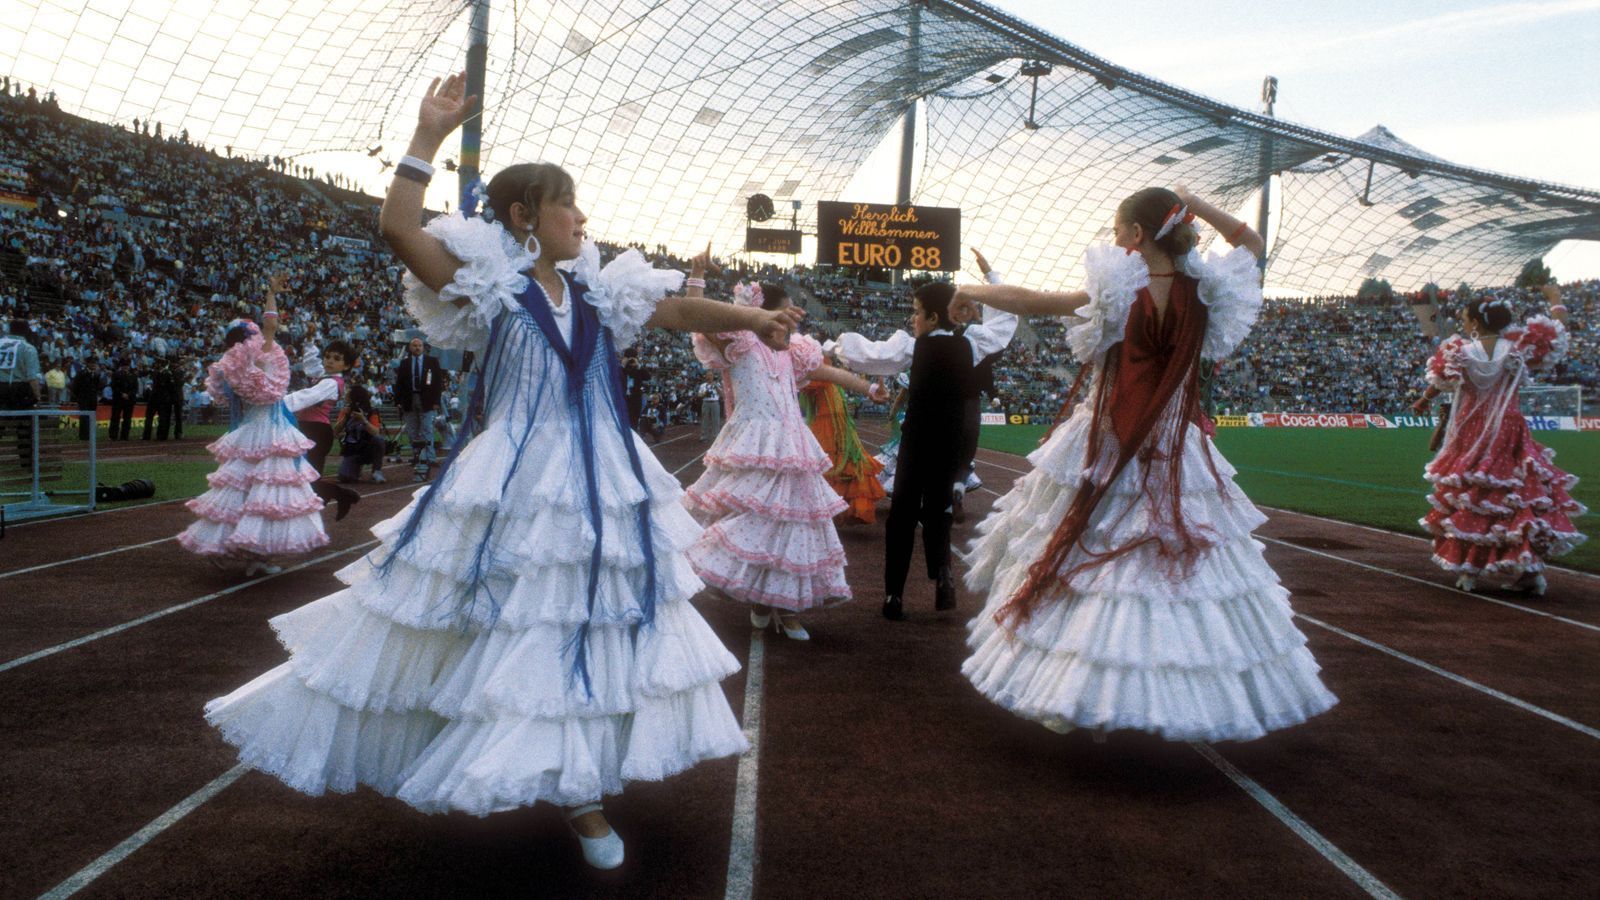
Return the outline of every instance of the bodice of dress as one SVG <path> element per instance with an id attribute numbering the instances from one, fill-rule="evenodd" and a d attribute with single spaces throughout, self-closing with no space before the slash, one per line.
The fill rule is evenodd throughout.
<path id="1" fill-rule="evenodd" d="M 775 351 L 758 341 L 748 341 L 749 349 L 737 358 L 730 369 L 734 393 L 737 400 L 733 416 L 740 419 L 790 420 L 797 409 L 795 368 L 789 357 L 790 351 Z"/>
<path id="2" fill-rule="evenodd" d="M 1139 288 L 1127 318 L 1123 339 L 1115 348 L 1115 379 L 1107 398 L 1113 429 L 1120 439 L 1126 439 L 1153 401 L 1169 365 L 1178 364 L 1194 368 L 1195 360 L 1174 360 L 1180 337 L 1196 316 L 1202 316 L 1193 279 L 1180 275 L 1173 279 L 1165 312 L 1161 314 L 1147 286 Z"/>

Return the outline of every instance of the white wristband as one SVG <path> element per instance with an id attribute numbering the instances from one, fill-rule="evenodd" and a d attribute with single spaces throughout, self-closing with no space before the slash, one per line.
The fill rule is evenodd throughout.
<path id="1" fill-rule="evenodd" d="M 408 165 L 418 169 L 430 177 L 435 173 L 435 169 L 433 165 L 426 161 L 410 155 L 403 155 L 398 163 L 401 165 Z"/>

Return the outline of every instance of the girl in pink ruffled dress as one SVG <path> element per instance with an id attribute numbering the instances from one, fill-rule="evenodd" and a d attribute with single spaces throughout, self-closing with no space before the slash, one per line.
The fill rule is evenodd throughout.
<path id="1" fill-rule="evenodd" d="M 1419 523 L 1433 535 L 1433 562 L 1458 576 L 1457 587 L 1473 591 L 1478 576 L 1487 574 L 1508 578 L 1514 588 L 1543 596 L 1545 559 L 1565 554 L 1586 539 L 1571 522 L 1587 510 L 1568 493 L 1579 479 L 1554 466 L 1555 452 L 1534 440 L 1519 407 L 1519 389 L 1530 372 L 1548 367 L 1566 353 L 1568 341 L 1558 287 L 1545 286 L 1553 317 L 1534 316 L 1523 326 L 1511 326 L 1512 310 L 1505 299 L 1479 298 L 1465 308 L 1464 335 L 1457 334 L 1444 341 L 1427 364 L 1428 389 L 1414 407 L 1420 412 L 1440 393 L 1454 393 L 1455 401 L 1443 445 L 1423 475 L 1434 487 L 1428 498 L 1433 508 Z"/>
<path id="2" fill-rule="evenodd" d="M 210 367 L 205 385 L 214 402 L 231 410 L 231 430 L 208 447 L 221 466 L 207 477 L 211 489 L 186 504 L 200 518 L 177 537 L 183 548 L 207 558 L 247 560 L 245 576 L 281 571 L 272 560 L 313 551 L 330 542 L 320 517 L 324 504 L 309 487 L 320 475 L 303 457 L 313 443 L 300 432 L 284 403 L 291 368 L 284 352 L 274 341 L 277 322 L 275 295 L 282 285 L 282 277 L 274 277 L 267 296 L 261 329 L 250 321 L 235 321 L 226 334 L 224 356 Z"/>
<path id="3" fill-rule="evenodd" d="M 729 373 L 733 412 L 704 457 L 707 471 L 686 491 L 684 504 L 708 525 L 686 554 L 699 577 L 734 600 L 751 604 L 752 627 L 767 628 L 776 609 L 782 631 L 793 640 L 810 639 L 797 613 L 852 598 L 844 573 L 845 555 L 832 518 L 848 507 L 823 476 L 834 465 L 807 425 L 798 404 L 797 390 L 811 380 L 828 381 L 882 400 L 884 388 L 824 363 L 819 343 L 803 335 L 793 336 L 787 350 L 775 351 L 747 332 L 694 336 L 695 353 L 707 367 Z M 774 310 L 790 305 L 785 291 L 775 284 L 753 284 L 735 289 L 736 304 Z"/>

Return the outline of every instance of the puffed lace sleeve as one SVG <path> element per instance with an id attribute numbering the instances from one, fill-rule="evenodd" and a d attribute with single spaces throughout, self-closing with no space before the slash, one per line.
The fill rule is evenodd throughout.
<path id="1" fill-rule="evenodd" d="M 897 330 L 888 338 L 881 341 L 873 341 L 857 333 L 847 332 L 840 335 L 834 344 L 833 351 L 847 367 L 853 371 L 872 376 L 894 375 L 909 368 L 915 350 L 915 340 L 908 332 Z"/>
<path id="2" fill-rule="evenodd" d="M 1184 271 L 1197 280 L 1199 300 L 1207 307 L 1207 324 L 1201 350 L 1201 358 L 1215 361 L 1225 359 L 1245 340 L 1257 319 L 1263 302 L 1263 297 L 1257 258 L 1246 247 L 1235 247 L 1224 253 L 1207 253 L 1202 257 L 1197 251 L 1186 254 L 1183 263 Z"/>
<path id="3" fill-rule="evenodd" d="M 692 338 L 692 344 L 696 357 L 708 368 L 719 371 L 729 368 L 750 351 L 760 339 L 753 333 L 746 331 L 718 333 L 713 337 L 725 343 L 719 351 L 717 343 L 705 334 L 695 333 Z"/>
<path id="4" fill-rule="evenodd" d="M 1456 391 L 1460 385 L 1462 377 L 1462 362 L 1468 343 L 1466 339 L 1459 335 L 1454 335 L 1442 342 L 1427 364 L 1425 377 L 1429 385 L 1441 392 L 1447 393 Z"/>
<path id="5" fill-rule="evenodd" d="M 1128 316 L 1139 290 L 1149 285 L 1149 270 L 1142 257 L 1111 245 L 1090 246 L 1085 256 L 1084 265 L 1087 277 L 1086 288 L 1091 300 L 1079 309 L 1075 316 L 1067 318 L 1068 326 L 1066 337 L 1069 349 L 1080 362 L 1090 364 L 1097 362 L 1107 350 L 1123 340 Z"/>
<path id="6" fill-rule="evenodd" d="M 264 339 L 259 333 L 228 349 L 219 360 L 210 367 L 206 383 L 208 394 L 219 404 L 228 404 L 228 388 L 244 402 L 251 405 L 264 405 L 276 402 L 284 396 L 290 380 L 290 365 L 281 345 L 274 343 L 270 350 L 264 349 Z"/>
<path id="7" fill-rule="evenodd" d="M 1522 356 L 1528 368 L 1538 370 L 1554 364 L 1564 357 L 1569 348 L 1570 338 L 1564 325 L 1559 321 L 1541 315 L 1532 317 L 1520 328 L 1508 329 L 1504 337 L 1512 341 L 1515 352 Z"/>
<path id="8" fill-rule="evenodd" d="M 436 293 L 407 271 L 404 282 L 406 307 L 433 345 L 443 348 L 481 351 L 487 341 L 490 326 L 501 310 L 517 308 L 517 296 L 528 287 L 526 276 L 520 274 L 532 267 L 535 259 L 500 226 L 480 219 L 447 214 L 436 217 L 423 230 L 442 242 L 447 250 L 462 262 L 452 281 Z M 458 306 L 455 301 L 465 299 L 471 302 Z"/>
<path id="9" fill-rule="evenodd" d="M 821 345 L 814 339 L 805 335 L 793 335 L 790 340 L 788 351 L 792 364 L 796 384 L 804 385 L 809 379 L 812 373 L 822 366 L 823 360 Z"/>
<path id="10" fill-rule="evenodd" d="M 599 252 L 592 241 L 585 241 L 579 258 L 573 268 L 574 276 L 589 287 L 587 298 L 603 325 L 611 331 L 617 348 L 630 346 L 637 341 L 659 302 L 671 292 L 681 288 L 685 274 L 676 270 L 654 268 L 636 248 L 624 252 L 602 268 L 598 266 Z"/>

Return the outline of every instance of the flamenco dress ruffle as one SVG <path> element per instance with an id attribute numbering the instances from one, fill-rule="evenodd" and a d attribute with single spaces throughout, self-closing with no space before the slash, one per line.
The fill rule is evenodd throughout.
<path id="1" fill-rule="evenodd" d="M 1266 519 L 1232 483 L 1233 469 L 1218 453 L 1212 456 L 1227 488 L 1220 493 L 1206 458 L 1208 437 L 1191 427 L 1184 446 L 1182 505 L 1187 524 L 1212 539 L 1188 573 L 1177 571 L 1153 544 L 1080 574 L 1015 629 L 997 619 L 1000 609 L 1024 585 L 1028 562 L 1041 557 L 1082 480 L 1090 416 L 1083 408 L 1028 458 L 1035 467 L 978 527 L 979 535 L 968 556 L 967 586 L 990 596 L 986 608 L 969 625 L 971 654 L 962 672 L 986 696 L 1008 710 L 1060 731 L 1074 727 L 1145 730 L 1171 740 L 1247 740 L 1305 720 L 1337 702 L 1318 679 L 1319 668 L 1294 624 L 1287 594 L 1250 533 Z M 1127 466 L 1095 513 L 1084 541 L 1093 547 L 1120 546 L 1159 527 L 1139 487 L 1141 460 Z M 1068 568 L 1085 559 L 1081 547 L 1066 560 Z"/>

